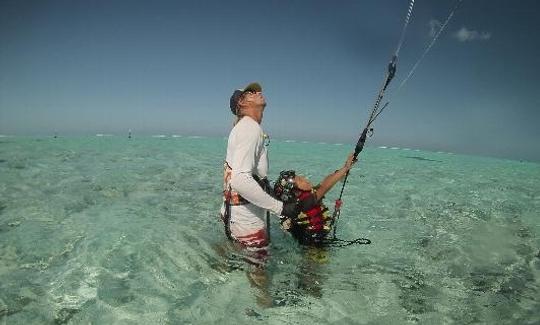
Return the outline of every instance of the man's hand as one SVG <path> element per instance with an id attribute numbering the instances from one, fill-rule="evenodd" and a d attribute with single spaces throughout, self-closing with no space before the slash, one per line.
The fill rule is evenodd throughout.
<path id="1" fill-rule="evenodd" d="M 296 218 L 300 212 L 305 212 L 310 210 L 317 205 L 317 198 L 313 194 L 303 200 L 284 203 L 281 215 L 292 219 L 296 219 Z"/>
<path id="2" fill-rule="evenodd" d="M 298 202 L 294 201 L 294 202 L 283 203 L 283 208 L 281 214 L 283 216 L 294 220 L 301 211 Z"/>

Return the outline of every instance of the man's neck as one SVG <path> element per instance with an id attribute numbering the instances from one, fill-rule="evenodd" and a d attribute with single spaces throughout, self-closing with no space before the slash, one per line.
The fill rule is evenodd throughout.
<path id="1" fill-rule="evenodd" d="M 250 118 L 259 124 L 261 124 L 261 122 L 258 118 L 257 113 L 251 110 L 246 110 L 244 113 L 244 117 L 248 117 Z"/>

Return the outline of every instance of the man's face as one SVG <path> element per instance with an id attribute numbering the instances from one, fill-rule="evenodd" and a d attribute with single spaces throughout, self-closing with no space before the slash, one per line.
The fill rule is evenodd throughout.
<path id="1" fill-rule="evenodd" d="M 250 103 L 253 105 L 263 109 L 266 105 L 266 102 L 262 92 L 254 92 L 248 91 L 243 95 L 243 99 L 242 99 L 244 103 Z"/>
<path id="2" fill-rule="evenodd" d="M 266 104 L 265 98 L 261 92 L 251 92 L 247 91 L 243 96 L 241 100 L 241 104 L 248 108 L 252 110 L 255 118 L 259 123 L 262 121 L 263 114 Z"/>

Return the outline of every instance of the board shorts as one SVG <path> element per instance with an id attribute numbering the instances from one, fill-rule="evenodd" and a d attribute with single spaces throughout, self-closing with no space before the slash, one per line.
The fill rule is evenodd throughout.
<path id="1" fill-rule="evenodd" d="M 264 209 L 258 207 L 252 204 L 244 204 L 246 205 L 231 206 L 230 230 L 232 239 L 246 252 L 244 259 L 249 263 L 253 265 L 263 267 L 268 257 L 268 251 L 269 241 L 264 217 L 266 213 Z M 221 211 L 221 219 L 225 223 L 224 213 L 225 211 L 224 206 Z"/>

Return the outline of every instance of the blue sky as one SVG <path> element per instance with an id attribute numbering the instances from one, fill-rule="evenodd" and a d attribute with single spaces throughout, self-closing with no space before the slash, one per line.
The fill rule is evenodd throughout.
<path id="1" fill-rule="evenodd" d="M 124 0 L 66 1 L 36 1 L 0 0 L 0 134 L 30 135 L 59 133 L 72 135 L 103 133 L 125 134 L 129 128 L 136 134 L 179 134 L 227 136 L 233 120 L 228 107 L 228 99 L 233 90 L 254 80 L 263 84 L 268 103 L 263 126 L 275 138 L 354 143 L 364 124 L 384 76 L 386 65 L 396 47 L 408 5 L 406 0 L 326 1 L 130 1 Z M 386 97 L 392 102 L 375 124 L 375 135 L 367 144 L 417 148 L 540 161 L 540 96 L 538 18 L 540 3 L 532 0 L 510 1 L 465 0 L 440 38 L 406 85 L 397 92 L 397 87 L 428 44 L 432 34 L 449 13 L 455 1 L 420 1 L 416 3 L 398 63 L 398 71 Z"/>

